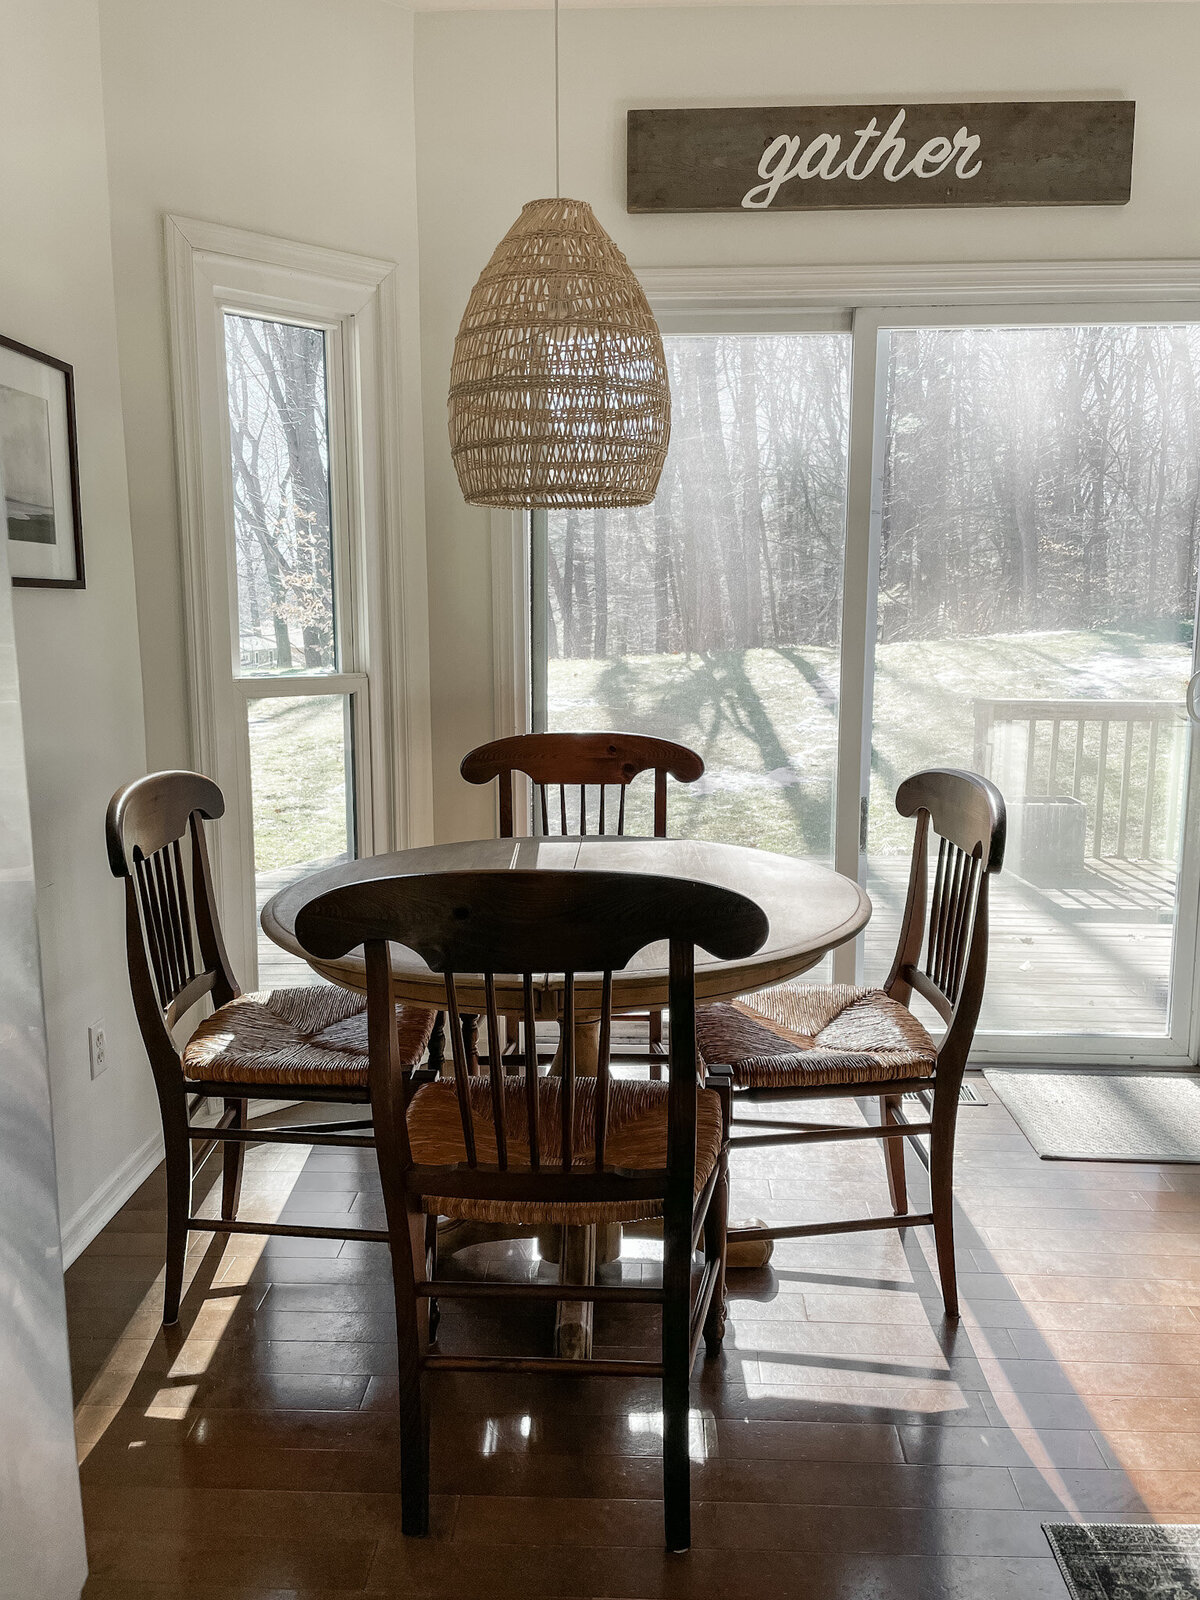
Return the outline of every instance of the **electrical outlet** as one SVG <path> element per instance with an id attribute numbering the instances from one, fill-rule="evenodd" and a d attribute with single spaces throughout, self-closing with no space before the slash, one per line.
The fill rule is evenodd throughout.
<path id="1" fill-rule="evenodd" d="M 104 1025 L 101 1020 L 89 1026 L 88 1033 L 89 1055 L 91 1074 L 93 1080 L 106 1070 L 107 1065 L 106 1044 Z"/>

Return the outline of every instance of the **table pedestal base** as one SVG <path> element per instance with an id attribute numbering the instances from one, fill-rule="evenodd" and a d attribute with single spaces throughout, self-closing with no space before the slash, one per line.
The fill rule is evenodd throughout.
<path id="1" fill-rule="evenodd" d="M 538 1232 L 536 1228 L 507 1223 L 489 1223 L 467 1219 L 443 1218 L 439 1219 L 437 1232 L 439 1256 L 449 1255 L 475 1244 L 498 1242 L 525 1237 L 532 1237 Z"/>
<path id="2" fill-rule="evenodd" d="M 536 1235 L 541 1259 L 559 1264 L 559 1284 L 594 1284 L 597 1268 L 620 1260 L 623 1226 L 619 1224 L 541 1228 L 441 1219 L 438 1229 L 438 1252 L 448 1254 L 474 1244 Z M 556 1306 L 555 1355 L 569 1359 L 587 1359 L 592 1355 L 594 1302 L 562 1300 Z M 731 1225 L 726 1267 L 734 1270 L 763 1268 L 771 1260 L 774 1245 L 772 1240 L 737 1241 L 737 1225 Z M 599 1022 L 579 1021 L 574 1029 L 576 1071 L 581 1075 L 595 1076 L 598 1064 Z M 662 1238 L 661 1220 L 624 1225 L 632 1236 Z M 562 1046 L 561 1039 L 550 1073 L 562 1075 Z M 763 1224 L 750 1218 L 739 1226 L 758 1227 Z"/>
<path id="3" fill-rule="evenodd" d="M 594 1302 L 559 1301 L 556 1309 L 555 1352 L 558 1357 L 570 1359 L 588 1359 L 592 1355 Z M 559 1262 L 559 1282 L 563 1285 L 578 1284 L 591 1285 L 595 1283 L 597 1260 L 597 1227 L 569 1227 L 560 1231 L 563 1236 Z"/>
<path id="4" fill-rule="evenodd" d="M 732 1224 L 729 1229 L 726 1264 L 728 1269 L 755 1269 L 765 1267 L 773 1256 L 774 1240 L 754 1240 L 738 1241 L 735 1230 L 739 1227 L 757 1227 L 762 1225 L 757 1220 L 751 1219 L 740 1224 Z"/>
<path id="5" fill-rule="evenodd" d="M 570 1249 L 570 1235 L 576 1232 L 589 1231 L 596 1234 L 595 1256 L 597 1266 L 606 1266 L 619 1259 L 621 1254 L 622 1224 L 601 1224 L 588 1229 L 550 1227 L 537 1230 L 539 1254 L 543 1260 L 560 1264 L 561 1244 L 563 1232 L 568 1234 L 568 1252 Z M 585 1280 L 561 1279 L 565 1282 Z"/>
<path id="6" fill-rule="evenodd" d="M 757 1228 L 764 1225 L 758 1219 L 747 1219 L 739 1223 L 730 1224 L 727 1252 L 727 1269 L 755 1269 L 765 1267 L 773 1257 L 774 1240 L 760 1240 L 738 1241 L 735 1235 L 738 1228 Z M 657 1220 L 624 1224 L 624 1233 L 631 1237 L 662 1239 L 662 1222 Z"/>
<path id="7" fill-rule="evenodd" d="M 541 1258 L 558 1263 L 560 1284 L 594 1284 L 596 1268 L 620 1260 L 622 1230 L 619 1225 L 538 1229 L 531 1227 L 443 1218 L 438 1223 L 438 1252 L 441 1257 L 479 1243 L 500 1242 L 520 1237 L 538 1237 Z M 556 1305 L 555 1354 L 567 1359 L 585 1359 L 591 1356 L 594 1303 L 563 1300 Z"/>

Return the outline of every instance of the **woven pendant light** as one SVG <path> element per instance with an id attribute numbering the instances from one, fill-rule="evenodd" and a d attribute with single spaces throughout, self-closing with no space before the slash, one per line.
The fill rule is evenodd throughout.
<path id="1" fill-rule="evenodd" d="M 645 506 L 654 498 L 667 450 L 670 428 L 670 395 L 661 336 L 643 291 L 624 256 L 584 201 L 555 198 L 530 201 L 497 247 L 472 292 L 455 341 L 449 399 L 449 426 L 453 459 L 466 502 L 499 508 Z"/>

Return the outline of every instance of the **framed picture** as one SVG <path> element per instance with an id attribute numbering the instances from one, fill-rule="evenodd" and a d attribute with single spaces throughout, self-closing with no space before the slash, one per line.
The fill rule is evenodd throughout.
<path id="1" fill-rule="evenodd" d="M 84 588 L 84 574 L 73 376 L 71 365 L 0 335 L 0 501 L 6 525 L 9 565 L 14 586 Z"/>

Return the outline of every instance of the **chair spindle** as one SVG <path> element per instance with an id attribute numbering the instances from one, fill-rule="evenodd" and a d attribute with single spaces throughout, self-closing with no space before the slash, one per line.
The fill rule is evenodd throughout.
<path id="1" fill-rule="evenodd" d="M 536 1171 L 540 1166 L 540 1143 L 538 1081 L 538 1058 L 532 974 L 526 973 L 523 980 L 525 1065 L 525 1078 L 528 1138 L 531 1168 Z"/>
<path id="2" fill-rule="evenodd" d="M 485 975 L 485 1001 L 488 1032 L 489 1068 L 489 1079 L 497 1149 L 497 1160 L 500 1170 L 507 1170 L 508 1163 L 505 1112 L 505 1074 L 502 1053 L 499 1047 L 499 1024 L 496 1000 L 494 974 L 488 971 Z"/>
<path id="3" fill-rule="evenodd" d="M 478 1165 L 475 1137 L 467 1083 L 469 1068 L 458 1003 L 455 974 L 447 970 L 445 977 L 447 1009 L 454 1061 L 454 1078 L 468 1167 L 474 1168 Z"/>
<path id="4" fill-rule="evenodd" d="M 597 1171 L 604 1171 L 605 1149 L 611 1090 L 610 1060 L 611 1056 L 612 980 L 612 970 L 607 970 L 603 973 L 598 1054 L 596 1100 L 595 1163 Z"/>
<path id="5" fill-rule="evenodd" d="M 562 1070 L 560 1094 L 561 1148 L 563 1169 L 569 1171 L 573 1163 L 574 1151 L 574 1096 L 576 1063 L 575 1040 L 575 974 L 569 971 L 564 974 L 564 991 L 561 1046 L 562 1056 Z"/>

